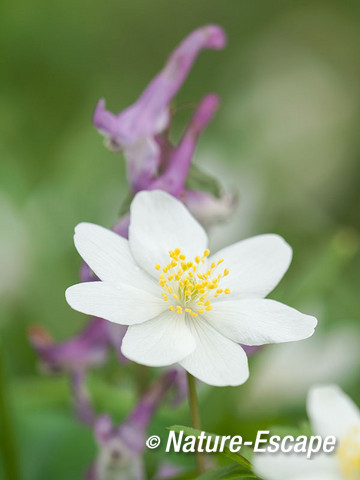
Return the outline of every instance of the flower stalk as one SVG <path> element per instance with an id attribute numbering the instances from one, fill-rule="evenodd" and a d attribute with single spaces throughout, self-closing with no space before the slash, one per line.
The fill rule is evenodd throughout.
<path id="1" fill-rule="evenodd" d="M 188 392 L 189 404 L 191 416 L 191 424 L 194 429 L 201 430 L 201 423 L 200 416 L 198 399 L 196 389 L 196 382 L 194 376 L 187 372 L 188 388 Z M 196 455 L 197 467 L 199 475 L 205 473 L 205 469 L 204 456 L 201 452 L 197 452 Z"/>
<path id="2" fill-rule="evenodd" d="M 7 398 L 7 393 L 5 381 L 5 372 L 3 362 L 3 355 L 0 344 L 0 389 L 1 393 L 0 398 L 0 444 L 2 453 L 4 470 L 6 478 L 9 480 L 20 480 L 19 465 L 17 455 L 16 442 L 13 429 L 11 414 Z"/>

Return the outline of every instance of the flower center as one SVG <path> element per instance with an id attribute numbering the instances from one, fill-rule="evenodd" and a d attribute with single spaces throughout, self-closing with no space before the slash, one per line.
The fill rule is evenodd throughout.
<path id="1" fill-rule="evenodd" d="M 217 263 L 213 262 L 209 266 L 207 260 L 211 250 L 206 249 L 201 257 L 197 255 L 193 261 L 187 261 L 186 256 L 182 254 L 179 247 L 174 250 L 169 252 L 169 263 L 162 268 L 159 264 L 155 265 L 155 269 L 163 272 L 159 274 L 159 285 L 163 288 L 162 296 L 165 302 L 170 302 L 169 310 L 179 314 L 186 313 L 195 317 L 208 311 L 212 310 L 211 299 L 216 298 L 222 294 L 229 294 L 231 289 L 227 288 L 224 290 L 219 287 L 220 280 L 229 274 L 229 270 L 226 267 L 222 272 L 217 273 L 218 267 L 224 261 L 221 258 Z"/>
<path id="2" fill-rule="evenodd" d="M 360 425 L 351 430 L 349 434 L 341 441 L 337 451 L 337 457 L 340 470 L 341 473 L 346 480 L 360 480 Z"/>

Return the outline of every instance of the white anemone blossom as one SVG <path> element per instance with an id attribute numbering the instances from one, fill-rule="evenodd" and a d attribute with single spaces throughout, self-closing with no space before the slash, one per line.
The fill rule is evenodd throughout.
<path id="1" fill-rule="evenodd" d="M 255 472 L 265 480 L 360 480 L 360 411 L 350 398 L 336 385 L 313 386 L 308 395 L 307 402 L 307 410 L 314 433 L 322 437 L 333 436 L 337 437 L 337 444 L 335 452 L 331 454 L 319 453 L 308 460 L 304 454 L 282 454 L 260 453 L 254 456 L 253 463 Z"/>
<path id="2" fill-rule="evenodd" d="M 302 340 L 312 335 L 317 322 L 314 317 L 303 314 L 292 308 L 270 299 L 264 299 L 276 286 L 288 268 L 292 257 L 292 249 L 281 237 L 271 234 L 258 236 L 241 241 L 210 255 L 206 232 L 179 200 L 161 191 L 143 192 L 137 194 L 132 202 L 130 216 L 129 241 L 98 225 L 82 223 L 76 227 L 74 239 L 77 250 L 101 281 L 77 284 L 67 289 L 65 298 L 72 308 L 86 314 L 98 316 L 113 322 L 129 326 L 122 344 L 122 353 L 131 360 L 149 366 L 163 366 L 178 363 L 186 370 L 204 382 L 216 386 L 239 385 L 245 382 L 249 375 L 247 357 L 240 343 L 248 346 Z"/>

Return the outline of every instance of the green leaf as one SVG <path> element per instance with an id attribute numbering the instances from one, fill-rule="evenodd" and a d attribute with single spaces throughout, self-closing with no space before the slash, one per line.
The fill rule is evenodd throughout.
<path id="1" fill-rule="evenodd" d="M 250 462 L 243 456 L 239 453 L 232 452 L 229 448 L 229 441 L 225 440 L 225 446 L 223 452 L 216 452 L 219 454 L 224 455 L 243 467 L 248 471 L 252 472 L 252 467 Z M 172 426 L 167 428 L 175 432 L 175 433 L 179 433 L 183 431 L 185 435 L 198 437 L 202 431 L 190 427 L 178 425 Z M 204 432 L 207 436 L 213 438 L 218 435 L 212 433 Z M 215 443 L 213 442 L 210 444 L 212 445 Z"/>
<path id="2" fill-rule="evenodd" d="M 197 476 L 197 480 L 232 480 L 241 479 L 246 480 L 255 479 L 258 478 L 248 472 L 244 472 L 243 466 L 235 465 L 231 465 L 229 466 L 225 466 L 204 474 L 198 477 Z"/>

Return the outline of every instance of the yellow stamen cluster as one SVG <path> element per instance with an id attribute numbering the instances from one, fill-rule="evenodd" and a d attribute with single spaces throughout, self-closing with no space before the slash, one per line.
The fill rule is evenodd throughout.
<path id="1" fill-rule="evenodd" d="M 210 298 L 216 298 L 222 294 L 229 294 L 231 289 L 227 288 L 223 289 L 219 287 L 220 280 L 229 274 L 229 270 L 225 268 L 222 273 L 215 274 L 215 271 L 223 261 L 223 259 L 208 265 L 206 259 L 210 254 L 210 250 L 206 249 L 201 257 L 197 255 L 193 261 L 187 261 L 185 256 L 179 247 L 174 250 L 169 252 L 170 262 L 162 268 L 159 264 L 155 265 L 155 269 L 159 272 L 159 284 L 163 290 L 161 294 L 164 301 L 173 303 L 169 307 L 170 311 L 180 314 L 186 313 L 191 316 L 195 317 L 213 309 Z"/>
<path id="2" fill-rule="evenodd" d="M 341 440 L 337 451 L 337 455 L 339 466 L 341 473 L 346 480 L 360 480 L 360 427 L 358 426 L 353 429 L 345 438 Z"/>

